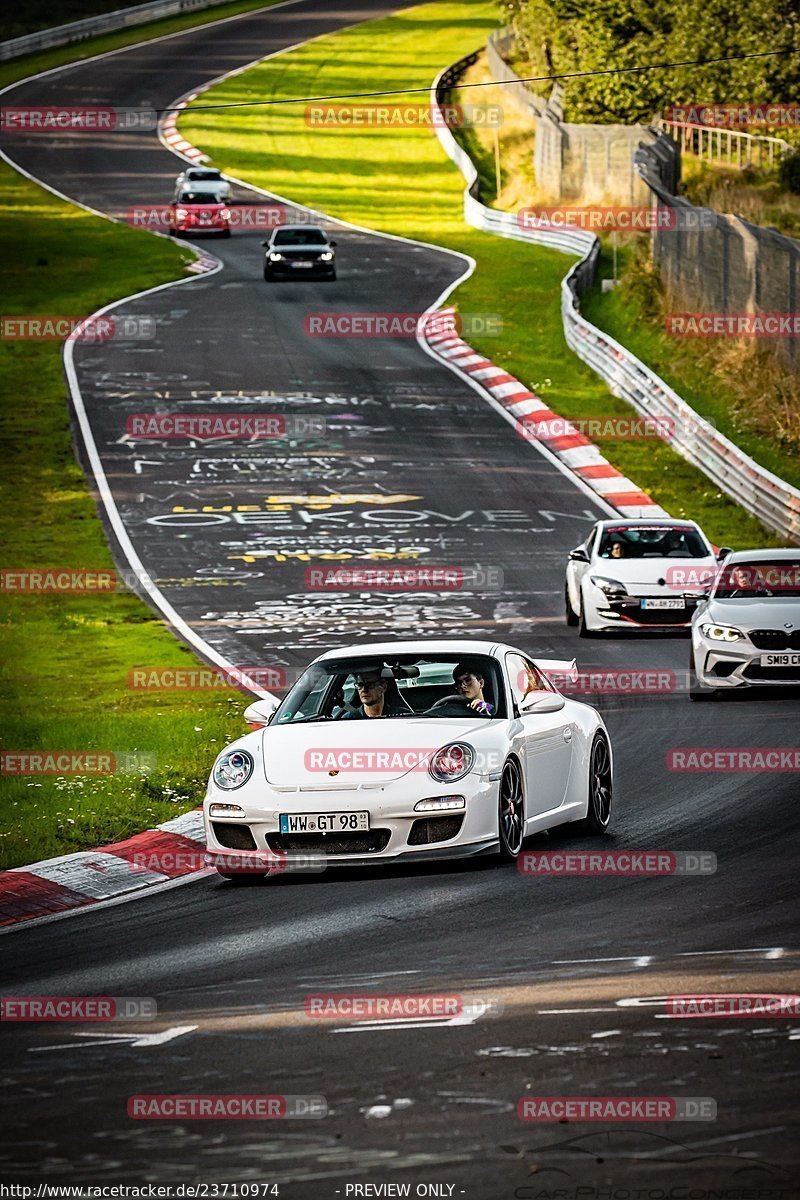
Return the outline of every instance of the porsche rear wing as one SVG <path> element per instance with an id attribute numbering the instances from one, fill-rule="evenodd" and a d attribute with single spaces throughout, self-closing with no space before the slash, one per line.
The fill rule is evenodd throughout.
<path id="1" fill-rule="evenodd" d="M 575 681 L 578 677 L 578 671 L 576 659 L 568 660 L 561 660 L 533 658 L 533 662 L 557 687 L 566 681 Z"/>

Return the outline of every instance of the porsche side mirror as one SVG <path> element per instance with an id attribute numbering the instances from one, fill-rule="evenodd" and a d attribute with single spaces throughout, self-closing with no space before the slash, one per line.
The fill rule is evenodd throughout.
<path id="1" fill-rule="evenodd" d="M 535 694 L 525 699 L 519 704 L 519 710 L 521 715 L 556 713 L 564 707 L 566 702 L 563 696 L 555 693 L 544 692 Z"/>
<path id="2" fill-rule="evenodd" d="M 331 239 L 328 243 L 330 247 L 334 247 L 338 244 L 337 243 L 336 241 Z"/>
<path id="3" fill-rule="evenodd" d="M 266 247 L 270 244 L 268 240 L 266 240 L 261 242 L 262 247 Z"/>
<path id="4" fill-rule="evenodd" d="M 732 548 L 726 547 L 721 547 L 718 551 L 716 557 L 719 562 L 723 561 L 725 558 L 733 552 Z"/>
<path id="5" fill-rule="evenodd" d="M 570 551 L 568 556 L 571 561 L 589 562 L 589 557 L 583 547 L 578 547 Z"/>
<path id="6" fill-rule="evenodd" d="M 244 719 L 253 731 L 268 726 L 279 706 L 279 701 L 273 698 L 262 698 L 250 704 L 244 712 Z"/>

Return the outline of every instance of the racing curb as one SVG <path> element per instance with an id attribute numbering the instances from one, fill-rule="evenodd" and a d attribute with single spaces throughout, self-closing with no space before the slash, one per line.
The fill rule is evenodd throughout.
<path id="1" fill-rule="evenodd" d="M 196 809 L 121 842 L 110 844 L 96 850 L 79 852 L 0 872 L 0 930 L 33 920 L 50 917 L 163 885 L 181 877 L 210 873 L 204 862 L 205 846 L 202 810 Z M 158 861 L 159 871 L 139 864 Z"/>
<path id="2" fill-rule="evenodd" d="M 597 446 L 552 410 L 520 381 L 475 351 L 457 335 L 457 311 L 451 307 L 437 310 L 425 318 L 421 332 L 426 343 L 435 357 L 465 376 L 501 405 L 514 420 L 518 435 L 531 442 L 540 442 L 607 504 L 628 518 L 668 517 L 668 513 L 632 481 L 623 475 L 604 458 Z"/>
<path id="3" fill-rule="evenodd" d="M 477 386 L 491 399 L 500 404 L 514 421 L 517 433 L 528 441 L 541 444 L 554 455 L 565 469 L 575 476 L 609 506 L 624 516 L 634 518 L 666 517 L 670 515 L 634 482 L 626 477 L 609 463 L 594 444 L 557 414 L 517 379 L 477 353 L 454 332 L 457 318 L 453 307 L 427 312 L 421 331 L 422 340 L 435 358 L 467 378 L 473 387 Z M 177 129 L 178 118 L 190 103 L 223 79 L 242 73 L 247 67 L 237 69 L 197 87 L 193 92 L 179 98 L 159 124 L 159 136 L 164 146 L 187 162 L 208 162 L 210 158 L 181 135 Z M 553 422 L 555 427 L 548 428 L 548 422 Z"/>

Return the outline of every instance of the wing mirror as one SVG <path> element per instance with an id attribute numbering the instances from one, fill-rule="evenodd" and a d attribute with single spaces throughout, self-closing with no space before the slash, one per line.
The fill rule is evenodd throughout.
<path id="1" fill-rule="evenodd" d="M 329 247 L 335 247 L 337 244 L 336 240 L 330 239 L 328 243 Z"/>
<path id="2" fill-rule="evenodd" d="M 723 561 L 725 558 L 733 552 L 732 548 L 726 547 L 721 547 L 718 551 L 716 557 L 719 562 Z"/>
<path id="3" fill-rule="evenodd" d="M 279 706 L 279 700 L 272 698 L 262 698 L 250 704 L 244 712 L 244 719 L 253 731 L 268 726 Z"/>
<path id="4" fill-rule="evenodd" d="M 519 712 L 525 715 L 554 713 L 563 709 L 566 703 L 564 697 L 556 693 L 545 692 L 533 694 L 519 704 Z"/>
<path id="5" fill-rule="evenodd" d="M 570 551 L 568 556 L 571 561 L 589 562 L 589 557 L 585 549 L 581 546 Z"/>

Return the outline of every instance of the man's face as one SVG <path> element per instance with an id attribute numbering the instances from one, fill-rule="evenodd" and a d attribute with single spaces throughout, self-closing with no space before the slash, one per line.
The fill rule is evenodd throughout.
<path id="1" fill-rule="evenodd" d="M 368 672 L 357 676 L 355 681 L 361 703 L 368 706 L 372 706 L 378 703 L 381 696 L 385 693 L 387 686 L 387 681 L 382 679 L 376 673 Z"/>
<path id="2" fill-rule="evenodd" d="M 483 678 L 470 672 L 467 672 L 458 676 L 455 682 L 457 692 L 468 700 L 482 699 Z"/>

